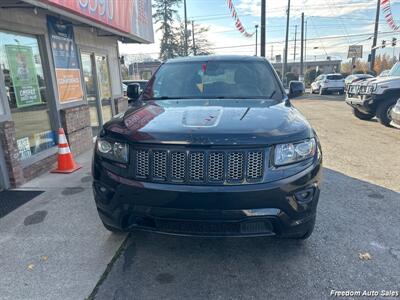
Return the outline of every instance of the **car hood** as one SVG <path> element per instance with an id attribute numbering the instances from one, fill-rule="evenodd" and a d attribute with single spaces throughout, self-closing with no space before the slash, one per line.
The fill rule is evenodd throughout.
<path id="1" fill-rule="evenodd" d="M 389 83 L 393 81 L 398 81 L 400 77 L 398 76 L 392 76 L 390 77 L 378 77 L 365 80 L 364 80 L 359 83 L 360 85 L 377 84 L 385 84 Z"/>
<path id="2" fill-rule="evenodd" d="M 130 109 L 125 113 L 119 115 L 104 125 L 103 134 L 135 143 L 144 143 L 202 145 L 266 145 L 284 142 L 292 142 L 311 137 L 315 134 L 306 120 L 291 104 L 280 103 L 275 105 L 272 100 L 210 100 L 200 99 L 202 100 L 158 101 L 148 101 Z"/>

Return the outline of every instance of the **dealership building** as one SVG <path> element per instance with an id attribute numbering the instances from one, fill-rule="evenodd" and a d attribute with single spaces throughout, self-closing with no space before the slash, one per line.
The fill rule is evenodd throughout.
<path id="1" fill-rule="evenodd" d="M 154 38 L 152 23 L 151 0 L 12 0 L 0 0 L 0 190 L 17 187 L 52 168 L 57 159 L 57 129 L 63 126 L 73 154 L 78 155 L 93 148 L 93 139 L 98 133 L 103 123 L 108 121 L 111 117 L 127 108 L 127 101 L 123 96 L 118 40 L 124 43 L 152 43 Z"/>

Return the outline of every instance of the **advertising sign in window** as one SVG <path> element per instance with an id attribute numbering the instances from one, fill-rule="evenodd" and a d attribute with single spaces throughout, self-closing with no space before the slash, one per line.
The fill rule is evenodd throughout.
<path id="1" fill-rule="evenodd" d="M 47 19 L 49 34 L 56 74 L 59 99 L 60 103 L 65 103 L 82 100 L 83 98 L 83 93 L 81 81 L 81 78 L 76 47 L 74 39 L 73 27 L 71 23 L 62 21 L 62 22 L 57 18 L 48 16 Z"/>
<path id="2" fill-rule="evenodd" d="M 5 45 L 6 54 L 9 64 L 10 73 L 13 84 L 17 107 L 20 108 L 40 104 L 42 103 L 34 60 L 32 48 L 28 46 L 14 45 Z"/>

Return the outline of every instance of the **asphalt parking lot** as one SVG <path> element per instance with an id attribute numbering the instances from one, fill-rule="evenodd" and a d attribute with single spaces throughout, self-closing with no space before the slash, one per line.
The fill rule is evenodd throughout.
<path id="1" fill-rule="evenodd" d="M 304 242 L 270 238 L 232 239 L 228 238 L 216 239 L 167 236 L 140 232 L 130 234 L 90 297 L 96 299 L 273 299 L 330 299 L 332 291 L 378 291 L 380 300 L 382 291 L 400 291 L 400 156 L 400 129 L 386 128 L 375 121 L 366 122 L 354 118 L 341 96 L 323 96 L 311 95 L 293 101 L 312 123 L 320 137 L 324 151 L 325 167 L 316 228 L 310 239 Z"/>

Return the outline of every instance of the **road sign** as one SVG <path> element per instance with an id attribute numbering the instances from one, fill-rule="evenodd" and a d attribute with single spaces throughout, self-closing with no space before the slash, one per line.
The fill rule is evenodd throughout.
<path id="1" fill-rule="evenodd" d="M 361 45 L 351 45 L 350 47 L 349 45 L 348 58 L 362 58 L 363 50 L 363 46 Z"/>

